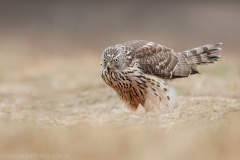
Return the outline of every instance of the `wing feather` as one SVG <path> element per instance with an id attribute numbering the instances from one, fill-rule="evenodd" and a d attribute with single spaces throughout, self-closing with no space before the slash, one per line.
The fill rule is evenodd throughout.
<path id="1" fill-rule="evenodd" d="M 136 50 L 133 63 L 139 62 L 138 63 L 139 65 L 139 69 L 140 67 L 144 73 L 158 76 L 164 78 L 172 78 L 172 74 L 179 62 L 179 59 L 175 52 L 171 49 L 159 44 L 156 44 L 152 42 L 147 42 Z"/>

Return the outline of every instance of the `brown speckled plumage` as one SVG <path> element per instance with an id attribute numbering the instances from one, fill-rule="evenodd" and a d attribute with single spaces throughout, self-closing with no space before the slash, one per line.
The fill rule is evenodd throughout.
<path id="1" fill-rule="evenodd" d="M 199 73 L 197 69 L 197 65 L 213 63 L 221 59 L 219 52 L 222 48 L 216 48 L 222 44 L 220 43 L 207 45 L 182 52 L 175 52 L 171 49 L 159 44 L 142 40 L 137 40 L 133 41 L 129 41 L 125 43 L 106 48 L 103 53 L 100 72 L 101 76 L 105 83 L 115 90 L 120 97 L 131 110 L 136 110 L 140 104 L 148 111 L 152 110 L 165 112 L 174 110 L 171 103 L 172 99 L 173 99 L 169 93 L 168 80 L 177 78 L 188 77 L 189 75 Z"/>

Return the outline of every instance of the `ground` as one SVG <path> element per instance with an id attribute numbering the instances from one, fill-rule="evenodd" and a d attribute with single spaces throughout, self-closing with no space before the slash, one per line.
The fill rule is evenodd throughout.
<path id="1" fill-rule="evenodd" d="M 136 112 L 131 112 L 126 109 L 114 91 L 103 82 L 99 74 L 100 55 L 88 54 L 88 56 L 69 56 L 41 55 L 37 56 L 25 55 L 1 55 L 0 62 L 0 159 L 7 154 L 11 156 L 26 154 L 34 159 L 41 159 L 40 154 L 47 156 L 54 154 L 62 155 L 66 158 L 75 159 L 175 159 L 181 160 L 192 159 L 240 159 L 240 102 L 239 98 L 240 92 L 240 65 L 235 57 L 227 57 L 217 64 L 199 67 L 201 74 L 173 81 L 172 86 L 176 88 L 178 96 L 178 104 L 174 113 L 170 114 L 145 113 L 142 107 Z M 7 159 L 15 159 L 13 157 Z"/>

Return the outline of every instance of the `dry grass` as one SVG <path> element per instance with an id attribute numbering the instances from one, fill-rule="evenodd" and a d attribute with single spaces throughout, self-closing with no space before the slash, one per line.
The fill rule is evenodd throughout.
<path id="1" fill-rule="evenodd" d="M 240 65 L 233 60 L 227 58 L 216 65 L 200 67 L 201 75 L 197 75 L 184 79 L 174 80 L 173 85 L 179 92 L 179 103 L 174 114 L 162 115 L 154 113 L 145 113 L 142 108 L 133 113 L 126 110 L 115 93 L 103 83 L 99 75 L 99 57 L 90 56 L 84 57 L 73 57 L 13 56 L 1 56 L 0 63 L 0 153 L 8 153 L 31 154 L 36 153 L 49 154 L 60 153 L 69 155 L 70 159 L 175 159 L 181 160 L 194 159 L 240 159 L 240 102 L 239 98 L 240 92 Z"/>

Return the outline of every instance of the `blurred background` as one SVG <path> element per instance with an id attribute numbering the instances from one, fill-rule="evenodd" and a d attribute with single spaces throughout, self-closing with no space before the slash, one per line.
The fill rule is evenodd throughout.
<path id="1" fill-rule="evenodd" d="M 139 39 L 144 39 L 165 45 L 177 51 L 188 49 L 209 43 L 223 42 L 224 56 L 231 54 L 239 54 L 240 46 L 239 44 L 240 40 L 240 1 L 194 1 L 190 0 L 178 1 L 139 1 L 135 0 L 129 1 L 125 0 L 117 1 L 100 1 L 94 0 L 90 1 L 68 0 L 56 0 L 52 1 L 44 0 L 39 1 L 37 0 L 0 0 L 0 54 L 43 54 L 48 55 L 52 54 L 57 55 L 76 55 L 96 54 L 100 57 L 103 51 L 106 47 L 130 40 Z"/>
<path id="2" fill-rule="evenodd" d="M 196 1 L 192 0 L 172 1 L 144 1 L 130 0 L 110 1 L 51 0 L 0 0 L 0 7 L 0 145 L 0 160 L 3 153 L 68 153 L 72 159 L 164 159 L 200 159 L 240 159 L 240 129 L 239 124 L 240 118 L 240 65 L 239 61 L 240 41 L 240 1 L 214 1 L 206 0 Z M 177 80 L 171 83 L 177 90 L 178 104 L 175 112 L 169 115 L 154 113 L 145 113 L 143 108 L 133 113 L 125 110 L 121 101 L 114 91 L 103 82 L 99 74 L 99 68 L 100 58 L 104 49 L 109 46 L 137 39 L 142 39 L 162 44 L 177 51 L 182 51 L 203 45 L 212 43 L 223 42 L 223 50 L 222 55 L 227 58 L 215 65 L 198 67 L 201 74 Z"/>

